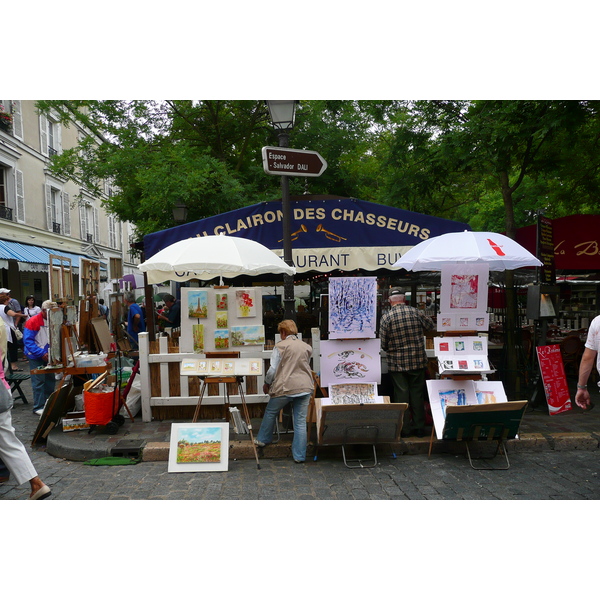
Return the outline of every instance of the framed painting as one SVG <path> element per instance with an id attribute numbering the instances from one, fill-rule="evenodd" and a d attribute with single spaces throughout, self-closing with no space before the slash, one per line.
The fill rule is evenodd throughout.
<path id="1" fill-rule="evenodd" d="M 441 314 L 455 313 L 484 315 L 487 311 L 489 268 L 488 264 L 458 264 L 442 267 L 441 274 L 440 305 Z"/>
<path id="2" fill-rule="evenodd" d="M 229 423 L 173 423 L 171 429 L 168 468 L 168 472 L 228 471 L 229 427 Z"/>
<path id="3" fill-rule="evenodd" d="M 356 339 L 375 338 L 376 323 L 377 277 L 331 277 L 329 281 L 329 339 Z"/>

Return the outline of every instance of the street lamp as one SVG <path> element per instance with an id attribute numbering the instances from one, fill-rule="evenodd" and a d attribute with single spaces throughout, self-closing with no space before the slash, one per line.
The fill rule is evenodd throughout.
<path id="1" fill-rule="evenodd" d="M 185 203 L 179 200 L 174 206 L 172 210 L 173 217 L 176 224 L 179 225 L 184 223 L 187 221 L 188 209 Z"/>
<path id="2" fill-rule="evenodd" d="M 289 131 L 293 128 L 297 101 L 293 100 L 272 100 L 266 102 L 268 107 L 273 126 L 278 135 L 279 141 L 279 147 L 289 147 Z M 293 266 L 291 235 L 291 212 L 289 186 L 289 176 L 281 175 L 283 226 L 283 259 L 289 266 Z M 284 274 L 284 319 L 295 319 L 294 276 Z"/>

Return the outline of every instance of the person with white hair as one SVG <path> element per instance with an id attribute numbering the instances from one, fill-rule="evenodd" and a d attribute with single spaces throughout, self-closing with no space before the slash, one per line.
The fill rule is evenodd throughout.
<path id="1" fill-rule="evenodd" d="M 434 329 L 435 325 L 432 319 L 417 309 L 406 304 L 404 293 L 399 289 L 392 289 L 389 296 L 390 309 L 381 317 L 379 332 L 381 349 L 385 351 L 388 368 L 394 387 L 394 402 L 408 402 L 410 410 L 410 416 L 405 417 L 402 433 L 403 437 L 413 434 L 419 437 L 424 437 L 425 419 L 425 394 L 427 357 L 424 340 L 425 331 Z"/>
<path id="2" fill-rule="evenodd" d="M 58 307 L 56 303 L 49 300 L 42 302 L 41 312 L 26 321 L 24 327 L 24 354 L 29 360 L 31 370 L 43 368 L 48 364 L 49 356 L 48 310 Z M 55 379 L 54 374 L 36 374 L 31 372 L 31 381 L 34 401 L 33 410 L 34 414 L 41 415 L 48 397 L 55 391 Z"/>

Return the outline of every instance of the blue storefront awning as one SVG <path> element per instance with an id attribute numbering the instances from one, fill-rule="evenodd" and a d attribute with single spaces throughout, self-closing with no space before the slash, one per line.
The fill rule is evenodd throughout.
<path id="1" fill-rule="evenodd" d="M 0 260 L 15 260 L 19 262 L 34 265 L 49 266 L 50 255 L 54 255 L 70 259 L 73 268 L 78 268 L 80 264 L 80 259 L 83 258 L 100 262 L 101 270 L 107 271 L 106 264 L 94 257 L 43 247 L 3 240 L 0 240 Z M 54 262 L 59 265 L 59 260 Z"/>

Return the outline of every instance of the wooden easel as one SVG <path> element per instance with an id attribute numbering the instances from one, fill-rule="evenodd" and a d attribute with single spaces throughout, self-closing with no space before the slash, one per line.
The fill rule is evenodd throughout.
<path id="1" fill-rule="evenodd" d="M 260 469 L 260 465 L 256 446 L 254 443 L 253 431 L 248 409 L 242 384 L 243 380 L 243 376 L 218 376 L 202 375 L 198 378 L 202 380 L 202 384 L 198 402 L 194 414 L 192 422 L 196 423 L 199 417 L 201 405 L 207 386 L 211 384 L 224 384 L 224 399 L 225 421 L 230 422 L 230 414 L 229 410 L 230 404 L 230 400 L 228 384 L 237 384 L 238 393 L 242 401 L 244 416 L 246 422 L 258 469 Z M 216 359 L 239 358 L 239 352 L 206 352 L 206 359 Z"/>

